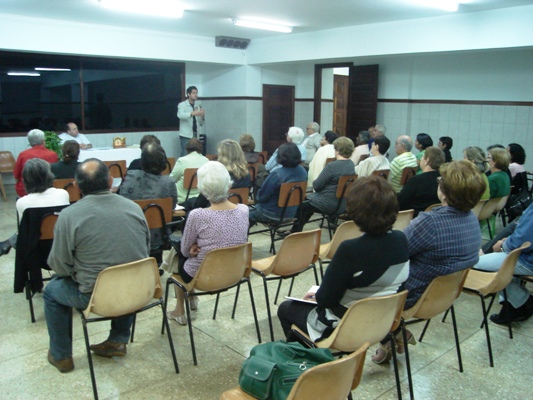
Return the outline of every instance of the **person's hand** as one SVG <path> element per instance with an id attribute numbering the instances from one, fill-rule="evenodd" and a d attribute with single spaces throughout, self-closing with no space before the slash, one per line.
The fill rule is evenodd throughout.
<path id="1" fill-rule="evenodd" d="M 316 302 L 316 296 L 315 298 L 316 292 L 307 292 L 303 298 L 304 300 Z"/>
<path id="2" fill-rule="evenodd" d="M 81 147 L 79 148 L 84 150 L 88 148 L 89 147 L 85 144 L 81 144 L 80 146 Z"/>
<path id="3" fill-rule="evenodd" d="M 199 247 L 196 243 L 192 245 L 189 252 L 190 253 L 190 257 L 195 257 L 199 255 L 200 249 Z"/>
<path id="4" fill-rule="evenodd" d="M 501 252 L 503 251 L 502 246 L 505 240 L 506 239 L 504 239 L 495 243 L 492 248 L 494 252 Z"/>

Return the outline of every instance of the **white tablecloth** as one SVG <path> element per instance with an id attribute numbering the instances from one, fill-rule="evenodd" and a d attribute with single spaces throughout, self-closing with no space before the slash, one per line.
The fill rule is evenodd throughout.
<path id="1" fill-rule="evenodd" d="M 90 158 L 95 158 L 99 159 L 103 161 L 107 161 L 126 160 L 126 164 L 128 167 L 133 160 L 141 157 L 141 148 L 119 148 L 115 149 L 111 148 L 93 148 L 86 150 L 80 150 L 80 154 L 79 159 L 80 162 L 84 161 Z"/>

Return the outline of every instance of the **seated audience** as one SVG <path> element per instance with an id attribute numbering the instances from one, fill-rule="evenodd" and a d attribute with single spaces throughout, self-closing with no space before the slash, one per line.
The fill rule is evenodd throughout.
<path id="1" fill-rule="evenodd" d="M 59 135 L 62 144 L 68 140 L 74 140 L 79 144 L 81 149 L 86 150 L 84 149 L 89 149 L 93 147 L 88 138 L 83 134 L 79 132 L 76 123 L 70 122 L 65 125 L 65 132 Z"/>
<path id="2" fill-rule="evenodd" d="M 177 201 L 177 195 L 176 186 L 172 178 L 166 175 L 160 175 L 166 168 L 167 157 L 164 150 L 160 145 L 155 142 L 149 142 L 143 148 L 141 155 L 141 160 L 142 170 L 128 170 L 125 178 L 119 188 L 118 193 L 122 196 L 131 200 L 142 200 L 172 197 L 172 208 L 175 208 Z M 151 238 L 150 242 L 151 246 L 151 255 L 157 259 L 159 263 L 162 261 L 162 254 L 159 248 L 163 245 L 161 229 L 151 229 Z"/>
<path id="3" fill-rule="evenodd" d="M 360 162 L 358 166 L 355 167 L 355 173 L 360 177 L 366 177 L 372 175 L 374 171 L 381 170 L 390 170 L 390 163 L 385 155 L 390 147 L 390 140 L 385 136 L 377 136 L 372 143 L 370 152 L 371 156 L 364 160 Z"/>
<path id="4" fill-rule="evenodd" d="M 424 155 L 425 149 L 430 146 L 433 146 L 433 141 L 431 137 L 427 134 L 425 133 L 419 133 L 416 138 L 415 143 L 415 148 L 420 151 L 416 154 L 417 163 L 419 168 L 417 174 L 421 174 L 422 172 L 420 165 L 420 162 Z"/>
<path id="5" fill-rule="evenodd" d="M 361 160 L 361 156 L 367 156 L 370 154 L 370 150 L 368 144 L 370 140 L 370 132 L 364 130 L 359 132 L 357 139 L 357 145 L 354 150 L 350 158 L 353 162 L 355 166 L 358 166 Z"/>
<path id="6" fill-rule="evenodd" d="M 62 150 L 62 160 L 55 163 L 51 165 L 51 170 L 55 177 L 55 179 L 74 179 L 76 167 L 81 163 L 78 160 L 80 152 L 80 148 L 79 143 L 73 140 L 69 140 L 63 143 Z"/>
<path id="7" fill-rule="evenodd" d="M 321 147 L 317 151 L 313 159 L 309 165 L 308 178 L 308 187 L 312 187 L 313 181 L 319 176 L 323 169 L 325 165 L 328 158 L 335 158 L 335 152 L 333 143 L 338 137 L 335 133 L 331 131 L 327 131 L 321 141 Z"/>
<path id="8" fill-rule="evenodd" d="M 293 143 L 289 142 L 281 145 L 276 151 L 276 163 L 281 166 L 273 170 L 268 176 L 255 197 L 255 209 L 250 212 L 251 225 L 257 222 L 267 222 L 270 220 L 275 220 L 280 218 L 282 212 L 282 208 L 278 207 L 278 202 L 281 185 L 286 182 L 307 181 L 307 174 L 304 168 L 300 165 L 301 161 L 301 153 L 297 146 Z M 290 218 L 294 217 L 297 207 L 288 207 L 285 214 L 285 218 Z"/>
<path id="9" fill-rule="evenodd" d="M 31 148 L 24 150 L 18 155 L 13 173 L 16 181 L 15 189 L 18 196 L 22 197 L 27 194 L 24 188 L 23 177 L 23 170 L 26 162 L 31 159 L 36 158 L 42 159 L 50 163 L 54 163 L 58 161 L 58 155 L 54 152 L 46 148 L 44 144 L 45 142 L 45 136 L 44 132 L 38 129 L 34 129 L 28 132 L 27 138 Z"/>
<path id="10" fill-rule="evenodd" d="M 450 162 L 453 160 L 451 154 L 450 149 L 451 149 L 453 145 L 453 141 L 452 137 L 444 136 L 439 138 L 438 147 L 440 149 L 444 152 L 445 158 L 445 162 Z"/>
<path id="11" fill-rule="evenodd" d="M 250 187 L 251 183 L 250 174 L 248 168 L 248 164 L 245 159 L 244 154 L 239 144 L 233 140 L 227 139 L 222 141 L 217 145 L 218 161 L 225 166 L 229 173 L 232 181 L 232 188 L 243 188 Z"/>
<path id="12" fill-rule="evenodd" d="M 254 183 L 256 188 L 260 187 L 263 183 L 265 179 L 268 174 L 264 164 L 259 162 L 259 157 L 260 153 L 255 151 L 255 142 L 253 138 L 250 134 L 244 134 L 240 136 L 240 141 L 239 143 L 243 151 L 246 161 L 250 164 L 257 164 L 257 171 L 255 171 L 255 181 Z"/>
<path id="13" fill-rule="evenodd" d="M 414 219 L 404 231 L 407 238 L 410 265 L 409 274 L 405 287 L 409 292 L 404 309 L 410 309 L 419 299 L 428 286 L 435 278 L 469 268 L 475 265 L 479 259 L 478 253 L 481 243 L 481 234 L 477 217 L 470 211 L 478 203 L 485 188 L 485 184 L 476 167 L 467 161 L 462 160 L 444 164 L 440 168 L 438 195 L 443 206 L 435 209 L 430 212 L 422 212 Z M 389 360 L 391 354 L 389 342 L 385 346 L 384 342 L 372 358 L 374 362 L 380 364 Z M 413 341 L 412 334 L 407 332 L 408 341 Z M 398 331 L 395 335 L 399 340 L 402 336 Z"/>
<path id="14" fill-rule="evenodd" d="M 491 250 L 494 251 L 488 254 L 481 255 L 479 262 L 474 268 L 479 270 L 492 272 L 498 271 L 508 253 L 517 248 L 527 241 L 533 244 L 533 205 L 530 205 L 523 214 L 518 224 L 514 224 L 514 229 L 509 236 L 505 236 L 501 239 L 495 242 Z M 520 284 L 520 279 L 515 276 L 505 289 L 507 297 L 505 299 L 503 291 L 500 294 L 500 303 L 502 307 L 499 314 L 494 314 L 490 316 L 491 321 L 497 324 L 506 324 L 517 321 L 524 321 L 533 315 L 533 298 L 526 287 Z M 517 262 L 514 273 L 516 275 L 533 275 L 533 246 L 522 251 Z"/>
<path id="15" fill-rule="evenodd" d="M 212 250 L 239 245 L 247 242 L 248 220 L 248 206 L 241 204 L 235 205 L 228 200 L 228 193 L 231 183 L 230 176 L 226 168 L 220 163 L 216 161 L 210 161 L 198 169 L 198 186 L 201 193 L 208 199 L 211 204 L 209 208 L 192 210 L 189 215 L 181 241 L 181 253 L 187 260 L 171 267 L 173 272 L 179 274 L 184 282 L 188 283 L 192 281 L 207 253 Z M 177 321 L 181 325 L 187 324 L 184 307 L 184 297 L 182 289 L 175 287 L 177 300 L 175 310 L 167 312 L 167 318 Z M 192 297 L 191 306 L 193 310 L 197 309 L 198 297 Z"/>
<path id="16" fill-rule="evenodd" d="M 486 159 L 485 154 L 481 148 L 472 146 L 464 149 L 463 154 L 463 158 L 473 163 L 481 174 L 486 186 L 485 190 L 480 200 L 486 200 L 490 199 L 490 189 L 488 179 L 485 173 L 487 169 L 487 163 Z"/>
<path id="17" fill-rule="evenodd" d="M 317 150 L 321 147 L 321 143 L 322 137 L 319 132 L 321 128 L 317 122 L 311 122 L 307 125 L 306 132 L 307 130 L 307 135 L 302 144 L 305 145 L 306 151 L 306 155 L 305 159 L 303 163 L 304 163 L 305 168 L 308 168 Z"/>
<path id="18" fill-rule="evenodd" d="M 304 226 L 315 212 L 330 214 L 334 213 L 338 204 L 338 200 L 336 194 L 338 183 L 341 176 L 350 175 L 354 175 L 354 165 L 350 157 L 353 152 L 354 148 L 352 140 L 346 137 L 339 137 L 333 144 L 335 151 L 336 160 L 327 164 L 319 176 L 313 183 L 314 193 L 309 196 L 298 208 L 296 214 L 296 221 L 293 225 L 290 232 L 287 231 L 278 233 L 285 236 L 291 233 L 303 231 Z M 344 198 L 338 213 L 343 213 L 345 209 L 345 201 Z"/>
<path id="19" fill-rule="evenodd" d="M 490 190 L 490 199 L 509 195 L 510 191 L 510 180 L 508 174 L 503 170 L 507 170 L 509 166 L 510 155 L 506 150 L 499 148 L 492 148 L 487 155 L 487 159 L 491 172 L 488 178 Z"/>
<path id="20" fill-rule="evenodd" d="M 158 144 L 159 145 L 161 145 L 161 143 L 157 136 L 151 134 L 147 134 L 142 137 L 140 143 L 140 147 L 141 151 L 147 143 L 154 142 Z M 128 170 L 142 170 L 142 162 L 141 158 L 140 158 L 132 160 L 128 168 Z"/>
<path id="21" fill-rule="evenodd" d="M 178 159 L 172 171 L 169 176 L 176 182 L 176 185 L 178 197 L 178 204 L 183 204 L 186 199 L 188 190 L 184 186 L 184 171 L 188 168 L 198 168 L 200 167 L 209 161 L 202 153 L 203 145 L 198 139 L 193 138 L 187 141 L 186 149 L 187 155 L 179 158 Z M 192 189 L 191 188 L 189 198 L 197 197 L 199 193 L 198 189 Z"/>
<path id="22" fill-rule="evenodd" d="M 425 152 L 420 164 L 423 173 L 412 177 L 406 184 L 398 195 L 398 199 L 400 210 L 405 210 L 414 209 L 414 218 L 420 212 L 425 210 L 429 206 L 435 204 L 440 203 L 438 196 L 438 185 L 437 178 L 440 176 L 439 171 L 440 166 L 444 163 L 445 157 L 443 152 L 436 147 L 430 146 L 425 149 Z"/>
<path id="23" fill-rule="evenodd" d="M 278 309 L 278 316 L 285 334 L 289 339 L 292 323 L 309 335 L 313 341 L 324 339 L 330 335 L 346 311 L 352 304 L 361 299 L 393 294 L 402 290 L 409 273 L 409 266 L 406 237 L 402 231 L 391 230 L 398 213 L 398 206 L 395 193 L 390 184 L 380 176 L 357 178 L 347 197 L 347 212 L 350 217 L 364 233 L 361 237 L 345 241 L 341 243 L 326 271 L 321 285 L 316 294 L 316 305 L 289 300 L 282 303 Z"/>
<path id="24" fill-rule="evenodd" d="M 55 226 L 56 233 L 48 261 L 55 274 L 46 286 L 43 293 L 45 318 L 50 338 L 50 347 L 48 353 L 48 361 L 62 373 L 68 373 L 74 369 L 72 354 L 72 308 L 83 310 L 89 303 L 99 273 L 109 267 L 148 258 L 149 242 L 149 232 L 145 217 L 139 206 L 130 201 L 110 192 L 112 181 L 106 164 L 96 159 L 88 159 L 76 169 L 76 182 L 83 196 L 81 200 L 63 210 L 60 214 Z M 130 329 L 134 319 L 133 314 L 112 319 L 108 338 L 104 342 L 90 346 L 90 350 L 101 357 L 124 357 L 127 353 L 127 344 L 130 338 Z"/>
<path id="25" fill-rule="evenodd" d="M 524 166 L 526 158 L 525 150 L 520 144 L 514 143 L 510 143 L 507 148 L 507 150 L 510 154 L 511 158 L 509 168 L 513 180 L 517 174 L 526 171 Z"/>
<path id="26" fill-rule="evenodd" d="M 395 143 L 395 149 L 397 156 L 392 161 L 390 171 L 389 180 L 395 191 L 399 193 L 402 188 L 401 181 L 404 168 L 411 167 L 417 167 L 417 158 L 411 153 L 412 145 L 412 141 L 409 136 L 403 135 L 398 137 Z"/>
<path id="27" fill-rule="evenodd" d="M 63 189 L 58 189 L 53 187 L 54 176 L 51 171 L 49 163 L 39 158 L 34 158 L 26 161 L 22 175 L 25 189 L 28 194 L 18 199 L 16 203 L 16 208 L 20 220 L 27 208 L 50 207 L 54 206 L 69 205 L 69 193 Z M 0 242 L 0 256 L 8 254 L 12 247 L 16 249 L 17 235 L 15 232 L 8 240 Z"/>
<path id="28" fill-rule="evenodd" d="M 302 130 L 297 127 L 291 127 L 286 135 L 287 139 L 287 142 L 294 143 L 300 151 L 300 156 L 301 160 L 305 160 L 306 156 L 306 149 L 303 143 L 304 139 L 304 134 Z M 277 155 L 279 148 L 274 151 L 271 157 L 266 164 L 266 170 L 269 172 L 281 167 L 277 160 Z"/>

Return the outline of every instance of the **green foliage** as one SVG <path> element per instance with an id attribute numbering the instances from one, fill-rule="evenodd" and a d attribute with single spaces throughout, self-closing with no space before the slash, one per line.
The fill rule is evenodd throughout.
<path id="1" fill-rule="evenodd" d="M 59 158 L 61 159 L 62 158 L 61 145 L 61 141 L 56 133 L 52 131 L 45 131 L 45 147 L 48 149 L 53 151 L 57 153 Z"/>

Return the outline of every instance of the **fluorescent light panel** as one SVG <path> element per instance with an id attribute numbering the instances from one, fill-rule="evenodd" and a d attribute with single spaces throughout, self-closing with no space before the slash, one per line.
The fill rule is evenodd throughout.
<path id="1" fill-rule="evenodd" d="M 180 18 L 183 16 L 184 10 L 180 3 L 174 0 L 99 0 L 100 5 L 103 7 L 124 12 L 137 13 L 145 15 L 152 15 L 173 18 Z"/>
<path id="2" fill-rule="evenodd" d="M 42 75 L 40 73 L 30 72 L 8 72 L 7 75 L 12 76 L 38 76 Z"/>
<path id="3" fill-rule="evenodd" d="M 35 70 L 38 71 L 57 71 L 66 72 L 71 71 L 71 69 L 63 68 L 54 68 L 40 67 L 36 67 Z"/>
<path id="4" fill-rule="evenodd" d="M 277 32 L 288 33 L 292 33 L 292 27 L 274 24 L 256 21 L 240 19 L 233 19 L 234 25 L 239 26 L 258 29 L 268 30 Z"/>

